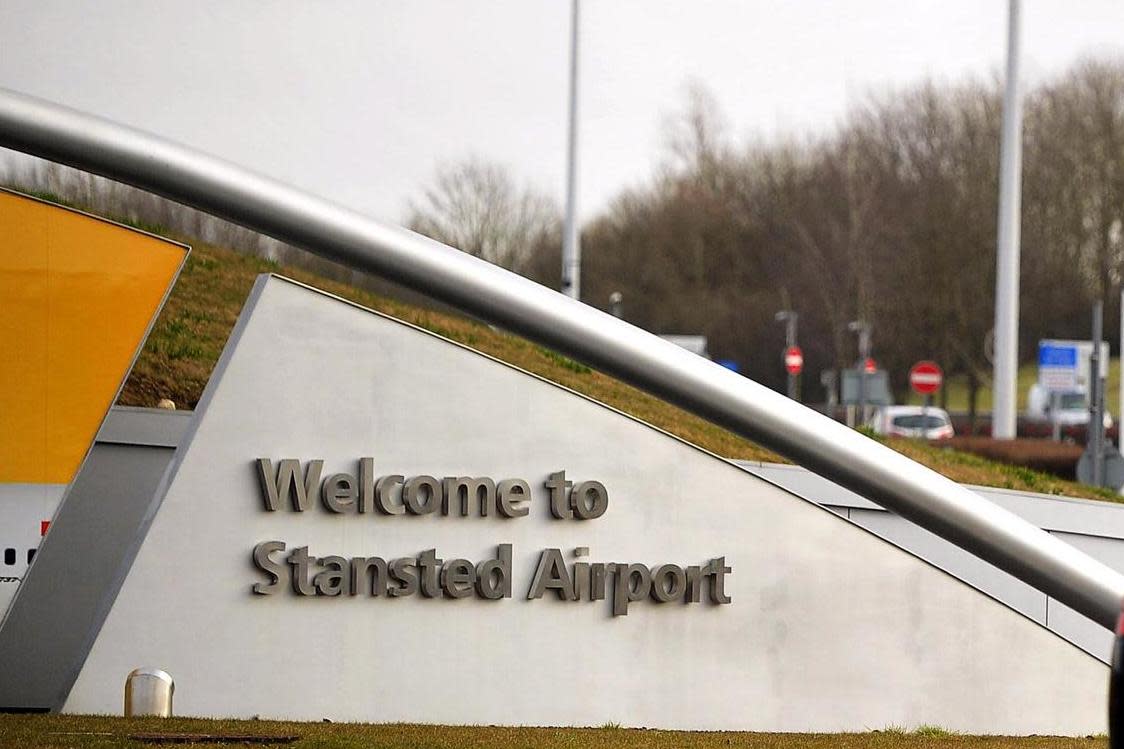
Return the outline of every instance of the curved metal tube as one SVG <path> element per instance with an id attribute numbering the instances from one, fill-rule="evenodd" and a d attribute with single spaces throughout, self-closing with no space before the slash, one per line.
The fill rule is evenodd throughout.
<path id="1" fill-rule="evenodd" d="M 954 482 L 855 431 L 762 386 L 631 325 L 503 269 L 406 230 L 385 224 L 230 163 L 130 127 L 0 88 L 0 144 L 148 190 L 314 252 L 326 258 L 391 279 L 575 357 L 759 443 L 893 511 L 982 558 L 1111 629 L 1124 599 L 1124 576 Z"/>

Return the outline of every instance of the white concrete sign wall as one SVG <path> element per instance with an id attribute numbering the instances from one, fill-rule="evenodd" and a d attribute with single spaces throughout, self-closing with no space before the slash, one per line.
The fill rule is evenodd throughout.
<path id="1" fill-rule="evenodd" d="M 1032 621 L 839 517 L 688 444 L 587 399 L 436 336 L 283 279 L 265 276 L 258 282 L 212 380 L 154 517 L 65 705 L 66 712 L 119 712 L 123 677 L 139 665 L 163 668 L 176 678 L 176 712 L 189 715 L 471 724 L 598 725 L 607 722 L 663 728 L 834 731 L 931 724 L 969 732 L 1083 734 L 1104 732 L 1107 670 L 1101 663 Z M 427 549 L 443 560 L 487 561 L 511 544 L 510 597 L 488 600 L 472 587 L 470 567 L 446 567 L 445 588 L 467 596 L 371 595 L 366 569 L 354 596 L 340 577 L 311 575 L 341 566 L 347 578 L 352 558 L 406 559 L 423 578 Z M 559 549 L 569 572 L 574 563 L 675 564 L 702 599 L 691 604 L 670 567 L 661 576 L 672 601 L 638 600 L 614 617 L 615 567 L 606 576 L 607 600 L 560 600 L 553 589 L 527 600 L 547 549 Z M 489 514 L 380 514 L 373 506 L 383 499 L 396 512 L 409 499 L 422 508 L 429 499 L 424 479 L 401 496 L 400 481 L 374 482 L 393 475 L 525 480 L 531 496 L 511 503 L 528 514 L 505 518 L 495 504 Z M 280 488 L 273 512 L 258 476 L 261 458 L 276 482 L 279 460 L 323 461 L 320 479 L 303 513 L 292 510 L 293 489 Z M 599 518 L 555 518 L 546 482 L 560 470 L 574 483 L 599 482 L 607 499 Z M 282 543 L 255 565 L 251 551 L 270 540 Z M 304 546 L 312 560 L 307 571 L 290 563 Z M 587 484 L 583 512 L 598 504 L 598 490 Z M 389 572 L 388 587 L 404 592 L 410 586 Z M 283 578 L 273 589 L 268 568 Z"/>

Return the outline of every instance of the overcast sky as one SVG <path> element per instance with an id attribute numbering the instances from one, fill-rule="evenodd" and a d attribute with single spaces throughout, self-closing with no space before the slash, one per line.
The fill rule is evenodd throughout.
<path id="1" fill-rule="evenodd" d="M 387 220 L 397 221 L 438 165 L 474 154 L 503 164 L 561 201 L 564 194 L 569 13 L 567 0 L 462 0 L 210 2 L 0 0 L 0 85 L 108 116 L 218 154 Z M 806 2 L 583 0 L 580 204 L 588 219 L 623 187 L 643 180 L 659 161 L 665 138 L 664 120 L 682 104 L 685 82 L 698 79 L 712 90 L 735 137 L 784 137 L 829 131 L 849 108 L 868 95 L 929 77 L 949 81 L 1001 71 L 1006 45 L 1007 0 L 847 0 Z M 1124 56 L 1124 0 L 1023 0 L 1024 79 L 1033 82 L 1055 74 L 1083 55 Z"/>

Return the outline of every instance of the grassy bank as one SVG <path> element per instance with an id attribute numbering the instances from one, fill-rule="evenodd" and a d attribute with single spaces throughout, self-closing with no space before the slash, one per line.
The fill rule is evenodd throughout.
<path id="1" fill-rule="evenodd" d="M 128 738 L 132 735 L 150 733 L 238 734 L 259 737 L 299 736 L 293 743 L 272 745 L 308 749 L 504 749 L 515 747 L 530 749 L 676 749 L 786 749 L 804 747 L 811 749 L 924 749 L 935 746 L 962 749 L 1100 749 L 1108 744 L 1103 737 L 1074 738 L 1050 737 L 976 737 L 953 734 L 935 727 L 923 727 L 910 730 L 891 728 L 865 733 L 843 734 L 782 734 L 731 732 L 689 732 L 623 729 L 610 725 L 600 728 L 544 728 L 458 727 L 392 724 L 376 725 L 333 723 L 288 723 L 264 721 L 126 719 L 88 716 L 0 715 L 0 746 L 33 749 L 103 749 L 150 746 Z M 196 743 L 191 746 L 246 746 L 242 744 Z"/>
<path id="2" fill-rule="evenodd" d="M 124 405 L 152 406 L 162 398 L 171 398 L 181 408 L 195 407 L 257 274 L 264 272 L 277 272 L 412 323 L 496 357 L 610 405 L 720 455 L 746 460 L 775 461 L 781 459 L 759 446 L 610 377 L 528 341 L 465 318 L 402 303 L 301 271 L 186 238 L 178 237 L 194 246 L 192 253 L 118 401 Z M 1115 495 L 1044 474 L 906 440 L 891 440 L 887 444 L 957 481 L 1087 498 L 1114 499 Z"/>

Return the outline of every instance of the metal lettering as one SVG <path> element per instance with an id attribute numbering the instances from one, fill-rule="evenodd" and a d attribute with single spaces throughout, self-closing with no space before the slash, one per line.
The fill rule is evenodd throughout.
<path id="1" fill-rule="evenodd" d="M 350 575 L 348 559 L 338 556 L 328 556 L 317 559 L 317 563 L 327 568 L 313 576 L 313 585 L 318 596 L 338 596 L 342 594 L 350 595 Z M 344 574 L 347 569 L 349 574 Z"/>
<path id="2" fill-rule="evenodd" d="M 284 566 L 270 559 L 270 554 L 285 550 L 286 544 L 279 541 L 266 541 L 256 545 L 253 550 L 253 561 L 255 566 L 271 577 L 270 583 L 253 583 L 252 590 L 255 594 L 268 595 L 275 594 L 281 588 L 280 579 L 285 570 Z"/>
<path id="3" fill-rule="evenodd" d="M 358 496 L 354 477 L 345 473 L 338 473 L 332 475 L 324 481 L 321 487 L 321 498 L 325 508 L 334 513 L 342 513 L 350 510 L 355 507 L 355 503 Z"/>
<path id="4" fill-rule="evenodd" d="M 698 603 L 701 601 L 702 589 L 705 585 L 706 575 L 698 565 L 692 565 L 687 568 L 686 573 L 686 600 L 690 603 Z"/>
<path id="5" fill-rule="evenodd" d="M 416 571 L 417 565 L 414 559 L 406 558 L 394 559 L 390 564 L 390 576 L 401 586 L 390 589 L 389 594 L 392 598 L 412 595 L 418 591 L 418 580 Z"/>
<path id="6" fill-rule="evenodd" d="M 472 504 L 476 501 L 476 510 L 480 516 L 488 516 L 490 506 L 495 502 L 496 486 L 492 479 L 485 477 L 481 478 L 463 477 L 446 477 L 443 483 L 444 493 L 441 503 L 441 513 L 446 516 L 450 514 L 451 505 L 459 499 L 460 503 L 460 515 L 467 517 L 473 513 Z"/>
<path id="7" fill-rule="evenodd" d="M 687 576 L 685 572 L 680 566 L 673 564 L 664 564 L 653 571 L 651 577 L 651 596 L 656 602 L 664 603 L 683 598 L 686 587 Z"/>
<path id="8" fill-rule="evenodd" d="M 646 598 L 649 594 L 651 586 L 651 576 L 649 568 L 643 564 L 618 564 L 614 565 L 615 576 L 613 604 L 613 616 L 627 616 L 629 604 Z"/>
<path id="9" fill-rule="evenodd" d="M 570 519 L 572 514 L 569 502 L 569 491 L 573 483 L 565 479 L 565 470 L 550 474 L 544 485 L 550 492 L 550 509 L 553 516 L 558 519 Z"/>
<path id="10" fill-rule="evenodd" d="M 374 460 L 370 457 L 364 457 L 359 460 L 359 489 L 358 512 L 362 514 L 372 511 L 374 503 L 375 493 Z"/>
<path id="11" fill-rule="evenodd" d="M 309 497 L 315 496 L 315 487 L 319 482 L 323 464 L 322 460 L 309 460 L 304 482 L 300 482 L 300 468 L 299 461 L 294 459 L 284 459 L 279 462 L 276 477 L 274 475 L 271 461 L 260 457 L 256 462 L 267 511 L 276 511 L 280 502 L 292 495 L 292 508 L 296 511 L 304 511 L 307 507 Z"/>
<path id="12" fill-rule="evenodd" d="M 732 568 L 725 566 L 725 556 L 712 560 L 708 567 L 708 571 L 711 575 L 710 598 L 713 603 L 718 604 L 730 604 L 731 598 L 724 592 L 724 582 L 726 574 L 732 572 Z"/>
<path id="13" fill-rule="evenodd" d="M 573 565 L 573 571 L 572 578 L 574 582 L 575 596 L 575 600 L 592 600 L 590 593 L 590 564 L 586 562 L 575 562 Z M 585 557 L 589 555 L 589 547 L 578 547 L 573 550 L 573 554 L 575 558 Z"/>
<path id="14" fill-rule="evenodd" d="M 391 496 L 395 487 L 401 487 L 405 478 L 401 475 L 389 475 L 380 478 L 375 487 L 375 503 L 379 512 L 388 515 L 399 515 L 405 513 L 405 506 L 401 504 L 391 504 Z"/>
<path id="15" fill-rule="evenodd" d="M 499 482 L 496 488 L 496 494 L 497 508 L 500 515 L 507 518 L 528 516 L 529 509 L 525 504 L 530 498 L 531 491 L 529 485 L 521 479 L 506 479 Z"/>
<path id="16" fill-rule="evenodd" d="M 435 512 L 441 504 L 441 484 L 432 476 L 422 475 L 410 479 L 405 483 L 402 494 L 407 511 L 416 515 L 429 514 Z"/>
<path id="17" fill-rule="evenodd" d="M 483 561 L 477 564 L 475 569 L 476 577 L 476 592 L 482 598 L 489 600 L 494 600 L 511 597 L 511 576 L 512 544 L 499 544 L 497 548 L 497 555 L 495 559 Z"/>
<path id="18" fill-rule="evenodd" d="M 290 576 L 293 592 L 300 596 L 311 596 L 316 594 L 315 588 L 308 583 L 308 576 L 310 560 L 307 546 L 296 548 L 289 557 L 288 563 L 291 568 Z"/>
<path id="19" fill-rule="evenodd" d="M 468 559 L 453 559 L 448 561 L 442 566 L 440 574 L 441 586 L 446 596 L 453 598 L 465 598 L 472 595 L 476 578 L 474 565 Z"/>
<path id="20" fill-rule="evenodd" d="M 595 481 L 586 481 L 576 486 L 570 494 L 570 506 L 576 516 L 580 519 L 585 520 L 599 518 L 606 512 L 609 499 L 607 490 L 601 482 Z"/>
<path id="21" fill-rule="evenodd" d="M 350 595 L 358 595 L 364 588 L 364 575 L 370 584 L 366 588 L 370 596 L 381 596 L 386 594 L 388 585 L 388 566 L 385 560 L 379 557 L 353 557 L 350 563 Z"/>
<path id="22" fill-rule="evenodd" d="M 542 551 L 527 597 L 529 599 L 541 598 L 547 589 L 555 591 L 560 600 L 576 600 L 573 584 L 566 567 L 560 550 L 555 547 Z"/>
<path id="23" fill-rule="evenodd" d="M 417 559 L 420 581 L 420 592 L 422 596 L 430 598 L 440 597 L 441 593 L 439 582 L 439 572 L 443 560 L 437 558 L 435 549 L 430 549 L 423 552 Z"/>

